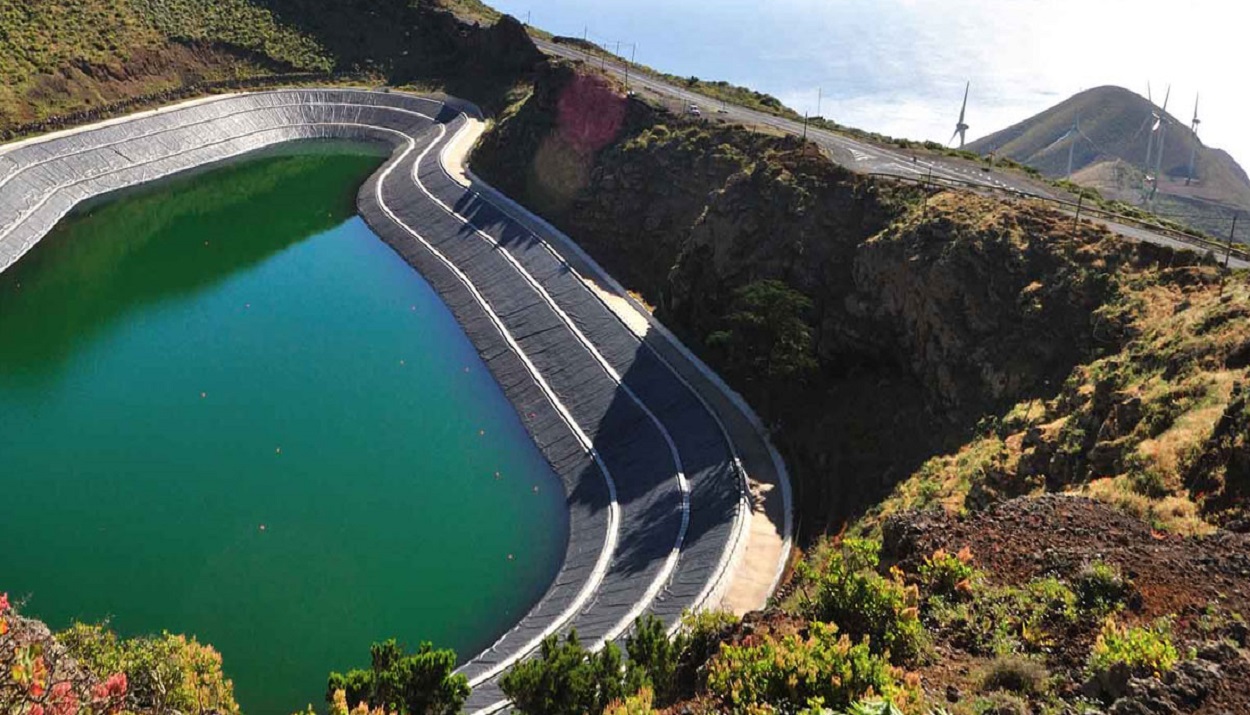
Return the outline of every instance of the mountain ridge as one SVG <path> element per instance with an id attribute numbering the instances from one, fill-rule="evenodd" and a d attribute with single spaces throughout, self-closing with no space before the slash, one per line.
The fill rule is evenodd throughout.
<path id="1" fill-rule="evenodd" d="M 1034 167 L 1051 178 L 1067 177 L 1069 155 L 1072 160 L 1072 181 L 1098 189 L 1110 197 L 1143 205 L 1150 190 L 1146 161 L 1148 149 L 1155 164 L 1158 139 L 1151 143 L 1151 125 L 1157 106 L 1129 89 L 1108 85 L 1085 90 L 1037 114 L 969 144 L 967 149 L 982 154 L 994 153 Z M 1194 226 L 1213 232 L 1227 232 L 1227 222 L 1233 212 L 1250 210 L 1250 176 L 1227 151 L 1205 145 L 1187 122 L 1168 112 L 1164 118 L 1163 151 L 1155 208 L 1159 213 L 1183 215 Z M 1188 183 L 1191 154 L 1194 160 L 1193 177 Z"/>

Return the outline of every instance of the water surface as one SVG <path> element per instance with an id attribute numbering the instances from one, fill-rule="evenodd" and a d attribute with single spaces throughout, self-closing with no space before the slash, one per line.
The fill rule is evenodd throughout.
<path id="1" fill-rule="evenodd" d="M 144 189 L 76 212 L 0 279 L 0 588 L 30 598 L 26 611 L 60 629 L 75 619 L 104 619 L 125 635 L 166 631 L 193 634 L 219 648 L 246 713 L 285 713 L 321 699 L 328 670 L 367 665 L 370 642 L 394 635 L 413 646 L 426 639 L 470 657 L 511 626 L 546 588 L 563 554 L 567 528 L 561 488 L 475 351 L 431 287 L 354 216 L 356 187 L 381 163 L 380 152 L 354 145 L 306 143 Z"/>

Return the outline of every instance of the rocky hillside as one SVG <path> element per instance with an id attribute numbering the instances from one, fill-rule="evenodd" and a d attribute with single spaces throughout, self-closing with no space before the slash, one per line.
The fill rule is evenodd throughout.
<path id="1" fill-rule="evenodd" d="M 1109 197 L 1135 204 L 1141 203 L 1144 169 L 1153 113 L 1159 109 L 1137 94 L 1121 87 L 1103 86 L 1080 93 L 1039 114 L 970 144 L 968 149 L 983 154 L 994 152 L 1038 169 L 1051 178 L 1066 178 L 1070 148 L 1074 181 L 1098 189 Z M 1157 199 L 1156 210 L 1166 215 L 1174 215 L 1216 235 L 1227 235 L 1231 211 L 1250 209 L 1250 179 L 1240 165 L 1225 151 L 1206 146 L 1190 129 L 1188 110 L 1173 96 L 1168 117 L 1159 187 L 1163 199 Z M 1188 183 L 1191 153 L 1195 157 L 1193 181 Z M 1080 133 L 1069 134 L 1079 117 Z"/>
<path id="2" fill-rule="evenodd" d="M 0 131 L 0 136 L 17 130 L 42 131 L 59 125 L 40 125 L 46 117 L 96 111 L 143 97 L 154 103 L 201 92 L 202 85 L 276 76 L 326 81 L 326 73 L 349 73 L 395 84 L 419 81 L 491 103 L 495 84 L 509 85 L 542 59 L 518 23 L 509 18 L 484 29 L 473 20 L 487 11 L 474 0 L 387 0 L 380 2 L 353 0 L 328 4 L 299 0 L 46 0 L 39 3 L 0 3 Z"/>
<path id="3" fill-rule="evenodd" d="M 958 192 L 928 193 L 851 174 L 796 139 L 767 137 L 668 115 L 628 97 L 605 80 L 561 64 L 541 72 L 531 98 L 502 118 L 472 158 L 478 171 L 574 237 L 745 395 L 771 427 L 795 477 L 803 537 L 814 547 L 782 605 L 730 640 L 738 647 L 818 647 L 818 622 L 835 622 L 854 639 L 878 631 L 858 629 L 864 613 L 812 606 L 848 583 L 848 568 L 897 598 L 901 629 L 924 628 L 892 661 L 922 677 L 924 698 L 936 705 L 948 686 L 963 690 L 1006 649 L 1031 654 L 1048 685 L 1022 697 L 1038 712 L 1057 712 L 1085 697 L 1114 702 L 1153 684 L 1052 688 L 1052 676 L 1080 684 L 1116 638 L 1165 640 L 1152 620 L 1202 602 L 1158 586 L 1144 611 L 1121 599 L 1108 608 L 1074 609 L 1070 621 L 1028 625 L 1038 640 L 960 640 L 958 619 L 1001 620 L 1002 600 L 1031 604 L 1042 588 L 1061 595 L 1079 587 L 1076 571 L 1002 572 L 993 558 L 969 567 L 988 579 L 956 613 L 915 562 L 894 576 L 885 567 L 902 544 L 891 519 L 914 520 L 923 509 L 958 524 L 1011 503 L 1028 505 L 1043 493 L 1077 493 L 1134 527 L 1115 537 L 1136 549 L 1163 538 L 1194 554 L 1209 553 L 1224 530 L 1250 530 L 1247 394 L 1250 390 L 1250 283 L 1244 275 L 1226 277 L 1195 254 L 1128 242 L 1096 226 L 1027 202 L 1006 202 Z M 883 551 L 882 561 L 845 555 L 820 537 L 825 532 L 858 534 Z M 985 712 L 993 687 L 953 699 L 956 712 Z M 711 710 L 742 705 L 715 689 L 693 697 Z M 1250 575 L 1233 566 L 1221 572 L 1227 588 L 1250 588 Z M 1199 644 L 1207 636 L 1183 629 L 1165 638 Z M 920 587 L 919 610 L 906 612 L 909 583 Z M 962 664 L 957 672 L 924 665 L 949 656 Z M 1055 584 L 1028 585 L 1047 572 L 1058 576 Z M 1127 556 L 1106 569 L 1137 569 Z M 1085 552 L 1072 558 L 1091 563 L 1101 557 Z M 1069 651 L 1048 646 L 1074 637 Z"/>

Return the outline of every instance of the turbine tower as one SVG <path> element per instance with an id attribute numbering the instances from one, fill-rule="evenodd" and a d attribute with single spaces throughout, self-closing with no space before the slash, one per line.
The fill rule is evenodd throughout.
<path id="1" fill-rule="evenodd" d="M 1166 133 L 1167 121 L 1167 114 L 1166 110 L 1170 97 L 1170 84 L 1165 95 L 1165 100 L 1159 114 L 1159 119 L 1153 127 L 1159 132 L 1158 148 L 1155 159 L 1155 169 L 1153 182 L 1149 200 L 1153 200 L 1157 192 L 1162 165 L 1164 152 L 1164 142 Z"/>
<path id="2" fill-rule="evenodd" d="M 1066 177 L 1070 182 L 1073 169 L 1074 152 L 1077 140 L 1081 134 L 1079 126 L 1080 115 L 1079 113 L 1075 117 L 1073 127 L 1059 140 L 1070 139 L 1069 152 L 1068 156 Z"/>
<path id="3" fill-rule="evenodd" d="M 1151 114 L 1147 121 L 1150 127 L 1147 135 L 1148 139 L 1147 144 L 1146 157 L 1143 166 L 1143 170 L 1146 184 L 1150 182 L 1153 153 L 1154 140 L 1155 134 L 1158 130 L 1160 125 L 1161 117 L 1153 102 L 1150 84 L 1148 81 L 1147 88 L 1147 96 L 1151 109 Z"/>
<path id="4" fill-rule="evenodd" d="M 956 137 L 959 137 L 959 148 L 963 150 L 966 139 L 966 131 L 970 128 L 965 122 L 966 109 L 970 85 L 970 81 L 966 85 L 965 92 L 958 121 L 954 132 L 948 144 L 952 143 Z"/>
<path id="5" fill-rule="evenodd" d="M 1198 125 L 1202 122 L 1198 116 L 1198 105 L 1199 95 L 1196 93 L 1193 117 L 1191 124 L 1191 131 L 1193 134 L 1194 143 L 1191 149 L 1191 156 L 1190 156 L 1186 182 L 1186 186 L 1190 185 L 1192 181 L 1194 173 L 1194 167 L 1197 149 L 1200 144 L 1197 134 Z"/>

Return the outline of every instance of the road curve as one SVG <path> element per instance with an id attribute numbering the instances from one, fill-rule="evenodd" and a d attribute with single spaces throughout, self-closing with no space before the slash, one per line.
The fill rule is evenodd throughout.
<path id="1" fill-rule="evenodd" d="M 702 607 L 722 578 L 749 511 L 735 445 L 715 412 L 659 352 L 644 343 L 531 226 L 522 225 L 485 195 L 457 181 L 443 161 L 444 151 L 476 110 L 462 102 L 394 93 L 341 90 L 282 90 L 212 98 L 0 148 L 0 272 L 12 265 L 80 201 L 280 143 L 307 139 L 340 138 L 386 142 L 394 154 L 360 190 L 357 206 L 372 229 L 429 280 L 458 319 L 564 485 L 568 498 L 570 535 L 563 565 L 545 595 L 511 631 L 460 667 L 473 686 L 468 710 L 488 712 L 507 706 L 496 682 L 509 665 L 535 651 L 543 636 L 575 629 L 592 647 L 621 638 L 639 614 L 652 613 L 671 626 L 685 609 Z"/>
<path id="2" fill-rule="evenodd" d="M 731 104 L 722 104 L 713 99 L 636 71 L 629 71 L 627 80 L 632 88 L 646 90 L 662 98 L 670 98 L 685 106 L 691 104 L 699 105 L 705 114 L 721 117 L 727 121 L 749 126 L 765 126 L 782 133 L 806 137 L 822 148 L 834 162 L 859 173 L 884 175 L 914 180 L 933 180 L 988 191 L 1052 200 L 1057 199 L 1053 192 L 1036 182 L 1009 171 L 986 171 L 963 162 L 913 154 L 906 151 L 858 140 L 853 137 L 809 126 L 801 122 Z M 1180 250 L 1205 251 L 1207 247 L 1169 234 L 1096 216 L 1088 218 L 1131 240 L 1147 242 Z M 539 49 L 548 54 L 585 62 L 624 80 L 626 76 L 625 63 L 584 52 L 568 44 L 533 38 Z M 1235 269 L 1250 269 L 1250 261 L 1232 257 L 1228 266 Z"/>

